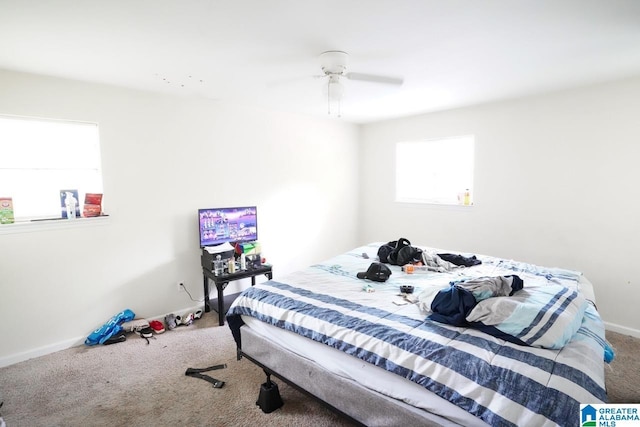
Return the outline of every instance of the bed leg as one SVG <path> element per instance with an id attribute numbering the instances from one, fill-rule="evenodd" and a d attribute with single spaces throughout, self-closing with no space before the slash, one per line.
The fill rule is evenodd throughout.
<path id="1" fill-rule="evenodd" d="M 265 370 L 265 373 L 267 377 L 267 381 L 261 385 L 258 399 L 256 403 L 262 410 L 265 413 L 270 413 L 283 406 L 283 402 L 281 397 L 279 391 L 278 387 L 276 383 L 271 381 L 271 374 Z"/>

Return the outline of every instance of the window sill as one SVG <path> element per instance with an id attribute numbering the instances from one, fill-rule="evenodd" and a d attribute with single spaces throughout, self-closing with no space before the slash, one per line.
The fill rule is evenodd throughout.
<path id="1" fill-rule="evenodd" d="M 464 205 L 464 204 L 444 202 L 433 201 L 419 200 L 408 200 L 395 200 L 395 202 L 399 204 L 410 205 L 418 205 L 422 206 L 439 208 L 458 209 L 463 209 L 461 210 L 472 208 L 474 207 L 474 204 Z"/>
<path id="2" fill-rule="evenodd" d="M 71 220 L 59 218 L 25 221 L 18 222 L 11 224 L 0 224 L 0 235 L 7 234 L 34 232 L 50 230 L 55 230 L 71 228 L 86 227 L 91 227 L 101 225 L 106 225 L 110 223 L 110 217 L 107 215 L 103 215 L 97 217 L 79 218 Z"/>

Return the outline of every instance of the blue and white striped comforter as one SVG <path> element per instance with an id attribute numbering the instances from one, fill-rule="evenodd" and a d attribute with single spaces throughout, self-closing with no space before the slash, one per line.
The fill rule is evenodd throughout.
<path id="1" fill-rule="evenodd" d="M 373 260 L 378 246 L 373 244 L 352 251 L 278 280 L 272 280 L 247 289 L 234 303 L 227 315 L 231 325 L 238 325 L 238 316 L 251 316 L 272 325 L 294 332 L 352 355 L 410 380 L 492 425 L 563 425 L 579 425 L 579 403 L 600 403 L 606 401 L 603 361 L 604 329 L 600 317 L 591 305 L 585 310 L 581 327 L 568 344 L 559 350 L 554 350 L 521 346 L 493 337 L 477 330 L 454 327 L 429 320 L 416 304 L 397 305 L 399 285 L 410 284 L 416 287 L 416 293 L 425 288 L 442 286 L 461 277 L 485 276 L 495 259 L 487 259 L 483 266 L 466 268 L 450 273 L 438 273 L 406 275 L 392 265 L 393 274 L 386 283 L 366 282 L 375 288 L 375 293 L 362 292 L 364 281 L 356 278 L 356 273 L 365 270 Z M 576 287 L 578 279 L 555 276 L 544 280 Z M 539 279 L 528 277 L 535 286 L 545 286 Z M 362 252 L 370 253 L 371 259 L 363 259 Z"/>

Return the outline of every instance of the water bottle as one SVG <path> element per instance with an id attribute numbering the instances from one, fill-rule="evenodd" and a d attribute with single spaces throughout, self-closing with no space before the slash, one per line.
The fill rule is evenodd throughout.
<path id="1" fill-rule="evenodd" d="M 217 276 L 222 275 L 223 273 L 223 263 L 220 255 L 217 255 L 216 259 L 214 262 L 214 275 Z"/>
<path id="2" fill-rule="evenodd" d="M 470 193 L 469 189 L 466 189 L 464 195 L 464 204 L 465 206 L 469 206 L 470 204 Z"/>

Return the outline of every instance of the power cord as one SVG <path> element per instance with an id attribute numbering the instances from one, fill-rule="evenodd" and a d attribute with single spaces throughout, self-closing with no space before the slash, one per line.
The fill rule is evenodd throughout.
<path id="1" fill-rule="evenodd" d="M 192 295 L 190 293 L 184 284 L 185 283 L 180 283 L 180 285 L 185 291 L 188 295 L 191 300 L 191 301 L 196 302 L 204 302 L 204 298 L 200 300 L 193 299 Z"/>

